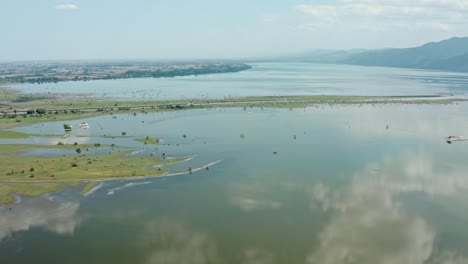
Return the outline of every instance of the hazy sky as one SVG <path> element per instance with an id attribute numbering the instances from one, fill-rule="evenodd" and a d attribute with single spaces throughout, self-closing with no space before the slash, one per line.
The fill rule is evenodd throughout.
<path id="1" fill-rule="evenodd" d="M 416 46 L 429 41 L 445 39 L 454 36 L 468 36 L 468 0 L 340 0 L 330 1 L 308 0 L 126 0 L 0 0 L 0 60 L 63 59 L 117 59 L 121 58 L 150 59 L 185 58 L 240 58 L 296 52 L 318 48 L 335 49 L 400 47 Z"/>

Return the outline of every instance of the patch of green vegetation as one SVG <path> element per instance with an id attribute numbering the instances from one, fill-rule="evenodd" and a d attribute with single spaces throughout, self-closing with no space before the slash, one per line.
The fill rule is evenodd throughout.
<path id="1" fill-rule="evenodd" d="M 434 95 L 420 95 L 398 96 L 366 96 L 344 95 L 294 95 L 292 96 L 261 96 L 239 97 L 225 99 L 225 101 L 239 102 L 266 101 L 272 102 L 293 101 L 331 101 L 335 100 L 340 101 L 347 101 L 374 100 L 397 99 L 432 98 L 436 98 L 440 96 Z"/>
<path id="2" fill-rule="evenodd" d="M 85 194 L 91 190 L 92 189 L 100 183 L 98 182 L 89 182 L 89 184 L 88 182 L 82 190 L 81 190 L 80 194 L 84 195 Z"/>
<path id="3" fill-rule="evenodd" d="M 161 167 L 163 165 L 180 162 L 180 159 L 163 160 L 152 155 L 140 156 L 129 156 L 132 151 L 123 151 L 109 152 L 106 154 L 90 154 L 55 157 L 31 156 L 21 156 L 19 155 L 32 148 L 59 148 L 63 147 L 72 148 L 78 147 L 74 145 L 56 146 L 52 146 L 17 144 L 4 144 L 0 150 L 0 191 L 0 203 L 6 203 L 13 202 L 13 198 L 12 193 L 29 196 L 41 195 L 47 193 L 82 184 L 82 182 L 90 181 L 81 192 L 85 193 L 95 186 L 96 182 L 113 179 L 152 176 L 161 175 L 169 170 Z M 82 149 L 84 145 L 79 145 Z"/>
<path id="4" fill-rule="evenodd" d="M 46 145 L 24 144 L 2 144 L 0 150 L 0 156 L 6 153 L 17 152 L 25 151 L 25 150 L 37 148 L 44 149 L 71 149 L 71 150 L 79 148 L 84 149 L 89 148 L 103 147 L 107 147 L 107 145 L 101 145 L 97 146 L 96 144 L 79 144 L 75 145 L 75 144 L 53 145 Z"/>
<path id="5" fill-rule="evenodd" d="M 134 139 L 135 141 L 140 142 L 146 144 L 159 144 L 159 139 L 157 138 L 145 137 L 147 138 L 138 138 Z"/>
<path id="6" fill-rule="evenodd" d="M 115 136 L 107 135 L 103 135 L 102 138 L 113 138 L 111 139 L 116 138 L 130 138 L 130 136 Z"/>
<path id="7" fill-rule="evenodd" d="M 79 113 L 68 113 L 54 114 L 32 115 L 19 115 L 15 118 L 0 118 L 0 129 L 11 128 L 16 127 L 22 125 L 27 125 L 35 123 L 40 123 L 60 121 L 66 121 L 87 118 L 98 116 L 103 114 L 102 113 L 94 112 L 81 112 Z"/>
<path id="8" fill-rule="evenodd" d="M 75 181 L 77 182 L 67 182 L 67 185 L 70 187 L 79 187 L 83 185 L 83 182 Z"/>
<path id="9" fill-rule="evenodd" d="M 49 181 L 53 182 L 64 181 L 102 180 L 110 178 L 116 178 L 138 176 L 151 176 L 158 175 L 167 171 L 167 169 L 157 169 L 153 167 L 175 162 L 175 160 L 167 161 L 163 161 L 156 157 L 151 155 L 143 156 L 128 156 L 132 151 L 122 151 L 110 152 L 107 154 L 86 154 L 70 156 L 51 157 L 19 156 L 17 155 L 31 148 L 44 148 L 44 146 L 38 145 L 21 145 L 7 144 L 0 152 L 0 159 L 2 162 L 0 165 L 0 182 L 34 182 Z"/>
<path id="10" fill-rule="evenodd" d="M 21 139 L 30 137 L 30 135 L 23 133 L 15 131 L 4 130 L 0 130 L 0 139 Z"/>
<path id="11" fill-rule="evenodd" d="M 13 195 L 14 194 L 25 196 L 39 196 L 48 193 L 61 190 L 67 186 L 60 183 L 47 182 L 45 183 L 0 183 L 0 204 L 7 204 L 12 203 L 16 200 Z"/>
<path id="12" fill-rule="evenodd" d="M 59 135 L 49 134 L 30 134 L 28 135 L 36 137 L 51 138 L 63 138 L 64 136 L 64 134 Z M 81 136 L 76 136 L 79 137 Z"/>
<path id="13" fill-rule="evenodd" d="M 27 96 L 19 96 L 13 99 L 12 102 L 17 103 L 32 102 L 30 101 L 43 100 L 48 98 L 44 96 L 34 96 L 31 95 Z"/>

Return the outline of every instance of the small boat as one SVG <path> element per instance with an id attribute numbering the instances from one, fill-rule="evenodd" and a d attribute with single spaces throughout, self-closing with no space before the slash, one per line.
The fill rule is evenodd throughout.
<path id="1" fill-rule="evenodd" d="M 83 129 L 88 129 L 90 127 L 89 124 L 85 123 L 87 122 L 83 122 L 80 124 L 80 128 Z"/>
<path id="2" fill-rule="evenodd" d="M 451 144 L 453 140 L 454 141 L 467 141 L 468 139 L 468 138 L 467 138 L 463 136 L 450 136 L 445 139 L 448 144 Z"/>

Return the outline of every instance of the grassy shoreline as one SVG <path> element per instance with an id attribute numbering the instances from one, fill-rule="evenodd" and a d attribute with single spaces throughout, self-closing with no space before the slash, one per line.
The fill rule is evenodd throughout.
<path id="1" fill-rule="evenodd" d="M 84 99 L 68 97 L 63 98 L 56 95 L 25 95 L 0 87 L 0 94 L 4 97 L 0 104 L 0 130 L 34 123 L 73 120 L 105 115 L 130 113 L 145 112 L 178 111 L 192 109 L 217 108 L 248 107 L 295 108 L 322 105 L 352 105 L 375 104 L 447 104 L 467 101 L 468 99 L 453 97 L 444 97 L 436 95 L 386 96 L 313 95 L 281 96 L 256 96 L 220 99 L 213 99 L 203 100 L 199 99 L 138 101 L 124 101 L 89 99 Z"/>

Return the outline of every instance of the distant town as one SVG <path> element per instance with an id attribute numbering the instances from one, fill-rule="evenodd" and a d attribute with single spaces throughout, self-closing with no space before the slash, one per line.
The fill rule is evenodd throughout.
<path id="1" fill-rule="evenodd" d="M 46 83 L 68 81 L 84 81 L 108 79 L 137 78 L 153 78 L 183 76 L 207 74 L 236 72 L 251 69 L 251 66 L 241 63 L 210 62 L 202 63 L 196 63 L 192 62 L 186 63 L 137 62 L 102 62 L 98 63 L 80 62 L 62 62 L 18 63 L 6 63 L 0 64 L 0 83 Z"/>

